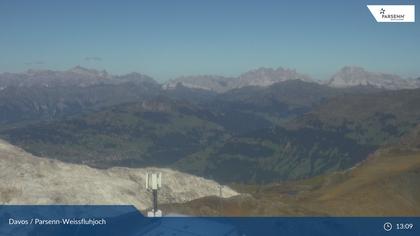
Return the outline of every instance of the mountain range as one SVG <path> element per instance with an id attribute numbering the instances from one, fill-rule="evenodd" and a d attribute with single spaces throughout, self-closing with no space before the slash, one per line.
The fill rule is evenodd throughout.
<path id="1" fill-rule="evenodd" d="M 364 160 L 377 149 L 395 142 L 419 123 L 419 89 L 389 89 L 364 83 L 347 86 L 331 86 L 326 82 L 317 82 L 292 70 L 263 68 L 245 73 L 236 78 L 203 77 L 197 80 L 189 79 L 199 86 L 178 83 L 174 86 L 161 85 L 147 76 L 135 73 L 123 76 L 112 76 L 107 73 L 76 67 L 68 71 L 60 72 L 31 72 L 26 74 L 46 75 L 41 81 L 50 81 L 45 85 L 27 82 L 40 79 L 25 74 L 21 84 L 5 86 L 0 92 L 0 109 L 0 136 L 34 154 L 73 163 L 85 164 L 98 168 L 108 168 L 116 166 L 137 167 L 155 166 L 172 168 L 226 183 L 253 183 L 306 178 L 348 168 Z M 348 74 L 359 74 L 363 82 L 369 73 L 345 67 L 339 73 L 343 77 L 355 79 Z M 216 89 L 206 89 L 205 86 L 214 85 L 215 81 L 226 81 Z"/>
<path id="2" fill-rule="evenodd" d="M 343 88 L 362 86 L 367 86 L 375 88 L 390 90 L 407 89 L 420 88 L 420 80 L 416 79 L 404 79 L 396 75 L 383 73 L 370 72 L 361 67 L 351 66 L 345 66 L 337 72 L 328 80 L 315 80 L 306 75 L 297 72 L 293 70 L 280 67 L 276 69 L 268 68 L 261 68 L 249 71 L 236 77 L 210 76 L 194 76 L 180 77 L 166 82 L 163 86 L 164 89 L 173 89 L 179 86 L 183 86 L 191 88 L 202 89 L 222 93 L 231 90 L 251 86 L 267 87 L 276 83 L 292 80 L 298 80 L 326 85 L 330 87 Z"/>
<path id="3" fill-rule="evenodd" d="M 399 76 L 372 72 L 356 67 L 344 67 L 329 80 L 317 81 L 293 70 L 262 68 L 250 71 L 235 77 L 227 77 L 207 75 L 182 77 L 163 83 L 158 83 L 149 76 L 137 73 L 116 76 L 108 73 L 78 66 L 67 71 L 31 70 L 24 73 L 0 73 L 0 137 L 14 146 L 0 140 L 1 173 L 22 189 L 48 182 L 53 175 L 87 176 L 99 186 L 112 191 L 109 198 L 88 198 L 92 190 L 65 177 L 64 182 L 35 191 L 41 201 L 70 203 L 65 195 L 71 195 L 72 188 L 83 189 L 77 196 L 85 200 L 107 203 L 116 199 L 132 201 L 141 207 L 151 203 L 134 200 L 144 195 L 130 192 L 142 178 L 140 173 L 157 169 L 174 178 L 193 183 L 209 190 L 198 193 L 184 190 L 194 198 L 186 198 L 171 189 L 165 196 L 169 204 L 167 209 L 182 213 L 212 215 L 221 213 L 231 215 L 381 215 L 418 214 L 418 161 L 420 146 L 420 96 L 419 79 L 403 79 Z M 0 187 L 0 200 L 12 203 L 28 200 L 28 196 L 4 182 Z M 211 196 L 218 183 L 229 185 L 241 195 L 224 200 Z M 398 206 L 386 209 L 380 206 L 396 202 Z M 382 190 L 387 191 L 387 198 L 381 198 Z M 172 198 L 182 203 L 173 205 Z M 341 207 L 347 203 L 352 207 Z"/>
<path id="4" fill-rule="evenodd" d="M 237 77 L 227 77 L 210 75 L 202 76 L 194 76 L 180 77 L 166 82 L 163 86 L 164 89 L 172 89 L 178 86 L 185 86 L 185 87 L 201 89 L 222 93 L 234 89 L 251 86 L 267 87 L 276 83 L 291 80 L 300 80 L 309 82 L 313 81 L 308 76 L 298 73 L 294 70 L 286 69 L 280 67 L 276 69 L 268 68 L 260 68 L 246 72 Z"/>
<path id="5" fill-rule="evenodd" d="M 357 67 L 345 67 L 335 74 L 330 80 L 318 81 L 299 73 L 294 70 L 279 68 L 275 69 L 267 68 L 261 68 L 244 73 L 237 77 L 207 76 L 192 76 L 182 77 L 160 84 L 149 76 L 138 73 L 132 73 L 124 75 L 112 75 L 104 71 L 99 71 L 78 66 L 65 71 L 41 70 L 29 70 L 23 73 L 0 73 L 0 111 L 0 124 L 6 124 L 58 119 L 87 112 L 98 110 L 104 107 L 130 102 L 136 102 L 144 99 L 165 96 L 180 100 L 187 100 L 193 103 L 206 103 L 216 98 L 221 94 L 225 103 L 219 103 L 226 107 L 233 99 L 247 99 L 239 102 L 248 107 L 255 100 L 265 99 L 264 106 L 278 102 L 277 96 L 285 97 L 290 95 L 288 102 L 295 103 L 303 100 L 324 98 L 330 96 L 332 91 L 348 92 L 355 91 L 360 91 L 412 89 L 420 87 L 420 79 L 402 79 L 398 76 L 379 73 L 373 73 Z M 298 84 L 301 80 L 305 85 L 312 83 L 311 87 L 318 87 L 328 91 L 325 96 L 301 96 Z M 284 88 L 280 93 L 276 92 L 276 84 L 290 81 L 290 86 L 277 86 Z M 307 106 L 288 107 L 302 112 L 307 111 Z M 294 87 L 298 90 L 288 90 Z M 304 90 L 311 93 L 311 89 Z M 280 101 L 280 106 L 285 106 Z M 326 88 L 338 88 L 335 90 Z"/>
<path id="6" fill-rule="evenodd" d="M 384 73 L 372 72 L 368 71 L 361 67 L 353 66 L 345 66 L 334 74 L 330 79 L 324 80 L 316 80 L 307 75 L 299 73 L 295 70 L 279 67 L 275 69 L 263 67 L 246 72 L 236 77 L 229 77 L 214 75 L 182 76 L 168 81 L 161 84 L 162 89 L 174 89 L 180 86 L 196 89 L 201 89 L 221 93 L 235 89 L 252 86 L 266 87 L 281 82 L 289 80 L 298 80 L 328 85 L 328 86 L 341 88 L 346 87 L 365 86 L 369 86 L 382 89 L 396 90 L 401 89 L 411 89 L 420 87 L 420 79 L 404 79 L 397 75 Z M 158 84 L 152 77 L 135 72 L 123 75 L 112 75 L 104 70 L 100 71 L 79 66 L 64 71 L 44 70 L 38 70 L 30 69 L 23 73 L 0 73 L 0 91 L 10 87 L 50 87 L 71 86 L 86 87 L 101 84 L 119 84 L 129 82 L 133 83 Z"/>
<path id="7" fill-rule="evenodd" d="M 75 67 L 65 71 L 39 70 L 30 69 L 23 73 L 4 73 L 0 74 L 0 90 L 3 90 L 9 87 L 56 87 L 71 86 L 86 87 L 101 84 L 120 84 L 125 82 L 146 83 L 152 84 L 156 83 L 151 77 L 137 73 L 132 73 L 120 76 L 113 76 L 105 71 L 99 71 L 94 69 L 90 69 L 79 66 Z"/>

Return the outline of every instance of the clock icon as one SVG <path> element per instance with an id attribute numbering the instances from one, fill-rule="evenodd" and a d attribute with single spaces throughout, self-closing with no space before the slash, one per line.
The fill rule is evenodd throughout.
<path id="1" fill-rule="evenodd" d="M 388 223 L 385 223 L 383 227 L 386 232 L 387 230 L 387 232 L 392 230 L 392 226 L 393 227 L 391 223 L 387 222 Z"/>

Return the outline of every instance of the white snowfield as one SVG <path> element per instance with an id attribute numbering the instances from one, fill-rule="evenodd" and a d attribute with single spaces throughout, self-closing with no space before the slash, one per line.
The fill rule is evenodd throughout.
<path id="1" fill-rule="evenodd" d="M 0 139 L 0 204 L 64 204 L 123 205 L 132 205 L 142 210 L 151 207 L 152 203 L 151 194 L 146 190 L 145 183 L 146 172 L 162 172 L 162 188 L 159 192 L 159 203 L 179 203 L 213 195 L 219 195 L 219 184 L 214 181 L 164 168 L 123 168 L 117 167 L 105 170 L 97 169 L 83 165 L 64 163 L 60 161 L 36 157 Z M 222 194 L 225 199 L 239 194 L 224 185 Z"/>

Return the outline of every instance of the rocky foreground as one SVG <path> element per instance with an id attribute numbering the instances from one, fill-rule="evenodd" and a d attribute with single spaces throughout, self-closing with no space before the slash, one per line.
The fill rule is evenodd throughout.
<path id="1" fill-rule="evenodd" d="M 219 184 L 214 181 L 168 169 L 160 168 L 143 168 L 139 169 L 125 168 L 111 168 L 106 170 L 96 169 L 83 165 L 71 164 L 49 159 L 36 157 L 0 139 L 0 204 L 86 204 L 105 205 L 110 204 L 114 205 L 125 204 L 133 205 L 140 209 L 145 209 L 151 207 L 151 194 L 145 189 L 145 176 L 147 172 L 162 172 L 163 185 L 159 195 L 159 203 L 181 203 L 208 196 L 219 195 Z M 223 185 L 222 195 L 225 199 L 239 194 Z"/>

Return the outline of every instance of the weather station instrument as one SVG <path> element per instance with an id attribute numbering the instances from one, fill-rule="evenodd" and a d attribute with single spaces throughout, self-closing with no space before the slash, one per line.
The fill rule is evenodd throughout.
<path id="1" fill-rule="evenodd" d="M 146 189 L 151 192 L 152 192 L 153 202 L 153 207 L 151 211 L 148 211 L 147 216 L 150 217 L 161 217 L 162 215 L 162 211 L 158 209 L 158 190 L 160 190 L 162 185 L 162 174 L 160 173 L 147 173 L 146 176 Z"/>

